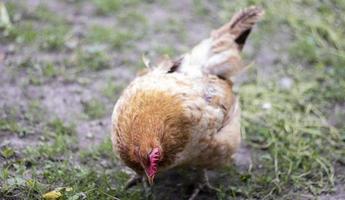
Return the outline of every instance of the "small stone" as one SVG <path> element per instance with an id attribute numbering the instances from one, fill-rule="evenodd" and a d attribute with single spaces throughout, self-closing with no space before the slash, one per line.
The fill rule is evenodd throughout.
<path id="1" fill-rule="evenodd" d="M 293 80 L 289 77 L 282 77 L 284 78 L 280 79 L 279 84 L 280 88 L 286 90 L 291 89 L 291 88 L 293 84 Z"/>
<path id="2" fill-rule="evenodd" d="M 130 168 L 126 167 L 125 166 L 122 170 L 121 168 L 121 171 L 129 175 L 134 175 L 135 174 Z"/>
<path id="3" fill-rule="evenodd" d="M 270 102 L 266 102 L 262 104 L 262 109 L 267 110 L 271 109 L 272 107 L 271 103 Z"/>
<path id="4" fill-rule="evenodd" d="M 94 137 L 94 135 L 90 132 L 86 134 L 86 138 L 89 139 L 93 139 Z"/>
<path id="5" fill-rule="evenodd" d="M 101 160 L 100 165 L 103 167 L 108 167 L 108 162 L 105 160 Z"/>
<path id="6" fill-rule="evenodd" d="M 66 47 L 73 50 L 74 49 L 78 46 L 79 42 L 77 39 L 73 38 L 72 38 L 68 40 L 67 40 L 65 44 Z"/>
<path id="7" fill-rule="evenodd" d="M 41 141 L 47 141 L 47 138 L 44 136 L 40 136 L 39 139 Z"/>
<path id="8" fill-rule="evenodd" d="M 8 46 L 7 50 L 6 50 L 8 54 L 12 54 L 15 53 L 16 49 L 15 45 L 12 44 Z"/>
<path id="9" fill-rule="evenodd" d="M 5 139 L 5 140 L 0 143 L 0 147 L 7 146 L 11 144 L 11 142 L 10 141 Z"/>

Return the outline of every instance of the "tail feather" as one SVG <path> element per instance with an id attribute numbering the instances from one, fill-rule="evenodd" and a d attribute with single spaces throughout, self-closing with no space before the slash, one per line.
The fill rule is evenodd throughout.
<path id="1" fill-rule="evenodd" d="M 233 37 L 235 42 L 239 45 L 241 51 L 246 39 L 251 31 L 252 28 L 256 23 L 263 15 L 264 11 L 257 7 L 253 6 L 238 12 L 231 18 L 230 22 L 224 25 L 220 28 L 212 32 L 212 38 L 216 39 L 228 34 L 232 36 Z"/>
<path id="2" fill-rule="evenodd" d="M 211 33 L 211 37 L 203 41 L 195 47 L 193 49 L 189 54 L 186 54 L 182 62 L 180 70 L 190 74 L 194 73 L 193 75 L 197 74 L 208 73 L 213 74 L 225 79 L 229 79 L 245 68 L 241 58 L 240 53 L 251 30 L 257 21 L 261 18 L 265 11 L 257 7 L 250 7 L 235 14 L 230 21 L 230 22 Z"/>

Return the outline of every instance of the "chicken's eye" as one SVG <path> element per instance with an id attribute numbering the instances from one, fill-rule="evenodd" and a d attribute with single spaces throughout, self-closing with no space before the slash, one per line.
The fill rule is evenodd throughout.
<path id="1" fill-rule="evenodd" d="M 150 159 L 148 154 L 147 157 L 145 160 L 146 166 L 150 166 Z"/>

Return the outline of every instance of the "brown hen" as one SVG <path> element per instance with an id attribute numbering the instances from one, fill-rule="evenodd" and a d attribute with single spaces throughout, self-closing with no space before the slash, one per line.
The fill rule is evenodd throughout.
<path id="1" fill-rule="evenodd" d="M 229 23 L 212 32 L 210 37 L 204 40 L 189 52 L 176 61 L 166 60 L 137 77 L 125 90 L 115 105 L 112 120 L 112 140 L 114 148 L 124 163 L 140 175 L 146 176 L 151 184 L 154 178 L 159 172 L 179 166 L 190 166 L 202 169 L 213 169 L 231 164 L 232 159 L 241 142 L 240 125 L 240 106 L 238 100 L 233 94 L 231 78 L 245 67 L 241 60 L 240 53 L 252 28 L 263 14 L 262 10 L 256 7 L 251 7 L 235 14 Z"/>

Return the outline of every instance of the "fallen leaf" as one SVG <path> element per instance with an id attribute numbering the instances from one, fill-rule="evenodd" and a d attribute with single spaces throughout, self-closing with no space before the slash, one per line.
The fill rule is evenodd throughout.
<path id="1" fill-rule="evenodd" d="M 57 191 L 52 191 L 50 192 L 49 192 L 45 194 L 42 196 L 44 200 L 57 200 L 62 196 L 61 192 Z"/>

